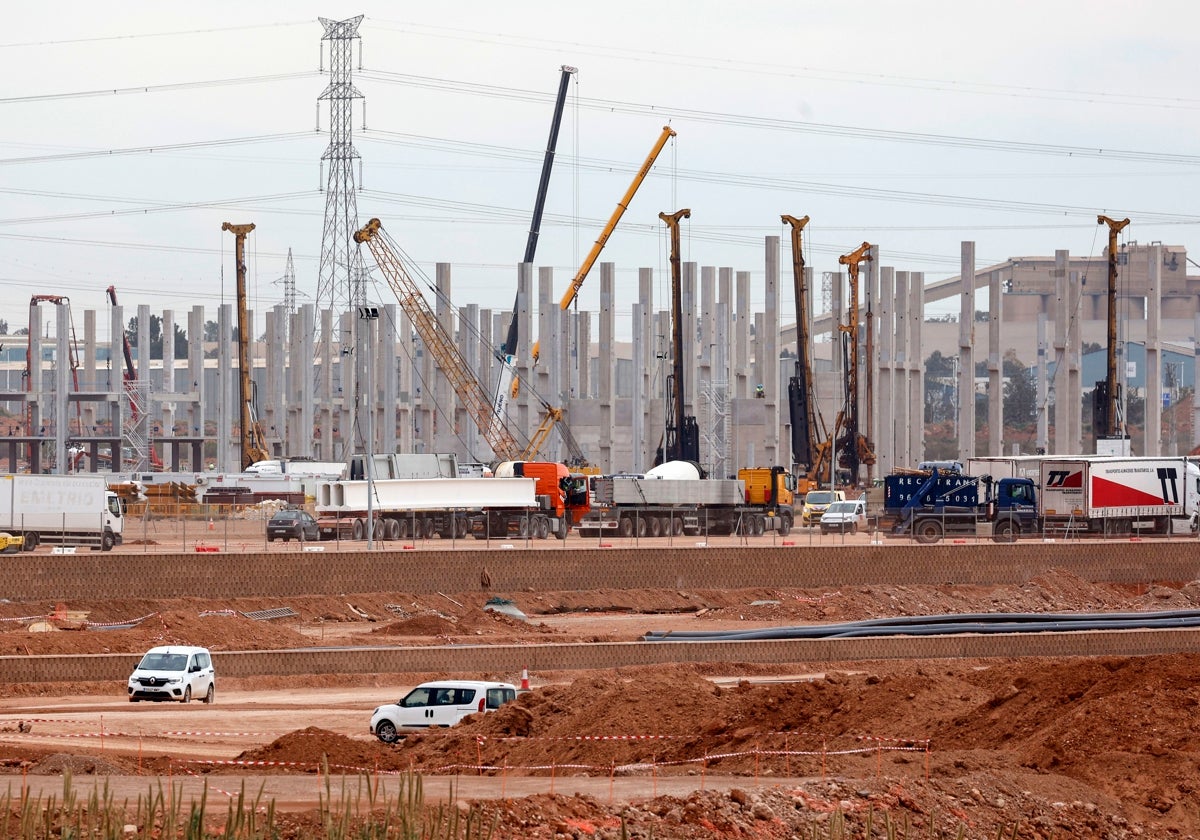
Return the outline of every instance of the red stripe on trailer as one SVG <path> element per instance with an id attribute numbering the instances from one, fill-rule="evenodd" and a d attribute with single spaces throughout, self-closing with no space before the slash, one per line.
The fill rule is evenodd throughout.
<path id="1" fill-rule="evenodd" d="M 1112 481 L 1092 475 L 1092 507 L 1098 508 L 1111 507 L 1161 506 L 1166 504 L 1161 495 L 1152 494 L 1127 485 Z"/>

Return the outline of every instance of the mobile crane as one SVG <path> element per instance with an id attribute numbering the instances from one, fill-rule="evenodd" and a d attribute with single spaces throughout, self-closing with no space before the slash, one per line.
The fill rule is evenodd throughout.
<path id="1" fill-rule="evenodd" d="M 355 232 L 353 238 L 356 243 L 367 245 L 404 312 L 408 315 L 415 329 L 438 367 L 444 372 L 460 402 L 472 419 L 497 458 L 503 460 L 519 460 L 523 451 L 500 417 L 494 413 L 492 403 L 480 382 L 446 330 L 427 303 L 420 289 L 407 272 L 399 256 L 399 250 L 384 230 L 380 220 L 374 217 L 362 229 Z"/>
<path id="2" fill-rule="evenodd" d="M 127 332 L 122 329 L 123 356 L 125 368 L 123 376 L 123 380 L 130 404 L 130 410 L 133 422 L 137 423 L 143 413 L 143 408 L 136 384 L 138 378 L 136 368 L 133 361 L 129 339 Z M 154 447 L 150 445 L 148 449 L 150 463 L 153 470 L 161 470 L 163 465 Z M 113 308 L 118 305 L 115 285 L 110 285 L 105 292 Z M 164 341 L 173 339 L 164 336 Z"/>
<path id="3" fill-rule="evenodd" d="M 839 263 L 848 267 L 850 294 L 847 323 L 838 325 L 838 331 L 843 335 L 843 356 L 846 374 L 845 405 L 835 421 L 834 444 L 840 453 L 837 461 L 848 470 L 852 484 L 859 482 L 859 465 L 873 465 L 876 459 L 870 443 L 860 430 L 860 421 L 858 407 L 858 374 L 859 352 L 858 329 L 859 307 L 859 264 L 870 259 L 870 243 L 864 241 L 861 246 L 851 253 L 839 257 Z"/>
<path id="4" fill-rule="evenodd" d="M 257 227 L 253 223 L 237 224 L 224 222 L 221 230 L 232 232 L 235 238 L 236 290 L 238 310 L 238 357 L 239 363 L 241 467 L 244 471 L 251 464 L 271 458 L 258 420 L 250 369 L 250 331 L 246 284 L 245 237 Z"/>
<path id="5" fill-rule="evenodd" d="M 660 135 L 654 146 L 639 170 L 579 269 L 573 278 L 569 287 L 560 301 L 560 309 L 565 311 L 572 305 L 583 283 L 624 213 L 669 139 L 676 136 L 676 132 L 668 126 L 664 126 Z M 535 364 L 539 356 L 539 343 L 535 342 L 532 349 L 532 356 Z M 517 383 L 514 379 L 514 390 Z"/>
<path id="6" fill-rule="evenodd" d="M 832 440 L 829 435 L 817 402 L 813 378 L 809 329 L 808 294 L 802 245 L 802 231 L 809 221 L 809 215 L 799 218 L 784 214 L 780 219 L 791 227 L 791 239 L 795 297 L 797 341 L 797 357 L 794 374 L 789 380 L 788 389 L 791 430 L 792 462 L 798 474 L 803 468 L 804 476 L 797 475 L 797 492 L 804 494 L 820 486 L 822 477 L 831 464 Z"/>
<path id="7" fill-rule="evenodd" d="M 576 68 L 563 65 L 551 126 L 523 260 L 523 264 L 532 264 L 535 257 L 544 207 L 569 83 L 571 76 L 578 72 Z M 515 396 L 515 356 L 518 339 L 518 301 L 514 300 L 513 312 L 505 341 L 498 354 L 500 364 L 500 375 L 495 392 L 495 401 L 493 409 L 497 422 L 503 422 L 510 393 Z"/>

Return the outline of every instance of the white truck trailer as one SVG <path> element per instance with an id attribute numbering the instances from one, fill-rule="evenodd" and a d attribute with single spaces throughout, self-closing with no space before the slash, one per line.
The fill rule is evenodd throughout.
<path id="1" fill-rule="evenodd" d="M 473 521 L 489 513 L 528 518 L 527 535 L 537 535 L 538 500 L 535 493 L 535 480 L 531 478 L 431 478 L 427 479 L 385 479 L 373 481 L 340 481 L 323 483 L 318 490 L 316 509 L 321 539 L 365 539 L 369 506 L 376 522 L 375 534 L 379 539 L 394 540 L 440 536 L 461 538 L 471 533 Z M 368 505 L 368 492 L 373 494 Z"/>
<path id="2" fill-rule="evenodd" d="M 75 546 L 89 546 L 106 551 L 121 543 L 123 530 L 123 509 L 115 492 L 109 490 L 105 478 L 100 475 L 56 475 L 0 474 L 0 532 L 23 536 L 25 550 L 31 550 L 41 543 Z"/>
<path id="3" fill-rule="evenodd" d="M 1195 462 L 1183 457 L 1096 457 L 1044 458 L 1040 465 L 1039 513 L 1046 529 L 1112 534 L 1147 533 L 1162 535 L 1195 532 L 1200 524 L 1200 469 Z"/>

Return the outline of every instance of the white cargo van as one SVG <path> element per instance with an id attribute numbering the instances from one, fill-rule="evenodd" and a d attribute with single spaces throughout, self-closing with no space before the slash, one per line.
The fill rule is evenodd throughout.
<path id="1" fill-rule="evenodd" d="M 128 695 L 131 702 L 142 700 L 166 700 L 186 703 L 197 697 L 207 704 L 213 703 L 215 698 L 215 677 L 210 652 L 205 648 L 176 645 L 154 647 L 145 654 L 128 680 Z"/>
<path id="2" fill-rule="evenodd" d="M 370 722 L 370 732 L 387 744 L 398 740 L 398 730 L 404 729 L 451 726 L 469 714 L 493 711 L 516 697 L 516 687 L 510 684 L 495 682 L 447 680 L 423 683 L 395 703 L 383 705 L 375 709 Z"/>

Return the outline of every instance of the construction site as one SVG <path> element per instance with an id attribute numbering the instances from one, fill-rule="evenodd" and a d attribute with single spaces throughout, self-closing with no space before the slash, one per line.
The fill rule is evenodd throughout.
<path id="1" fill-rule="evenodd" d="M 256 240 L 271 224 L 235 202 L 220 206 L 221 304 L 163 307 L 111 280 L 92 295 L 31 293 L 27 320 L 0 343 L 0 817 L 0 833 L 40 840 L 108 831 L 136 837 L 425 838 L 915 838 L 1200 837 L 1195 670 L 1200 660 L 1200 465 L 1200 406 L 1192 398 L 1200 355 L 1200 279 L 1184 245 L 1132 239 L 1139 220 L 1088 210 L 1100 248 L 981 260 L 974 240 L 961 240 L 956 271 L 928 278 L 911 251 L 889 252 L 886 231 L 848 247 L 813 249 L 811 212 L 793 195 L 768 213 L 780 232 L 757 238 L 753 262 L 718 265 L 688 233 L 700 206 L 650 206 L 642 187 L 668 170 L 689 129 L 673 119 L 615 171 L 634 173 L 577 268 L 546 263 L 536 250 L 575 67 L 562 65 L 522 258 L 499 273 L 505 305 L 483 305 L 462 288 L 472 260 L 414 260 L 402 221 L 357 212 L 361 167 L 351 125 L 362 115 L 360 17 L 321 20 L 324 220 L 315 296 L 300 292 L 290 249 L 280 295 L 255 291 Z M 498 680 L 517 698 L 454 723 L 375 738 L 372 712 L 427 679 Z M 129 674 L 149 647 L 188 645 L 211 651 L 215 686 L 201 703 L 136 703 Z M 606 258 L 633 219 L 661 235 L 663 261 L 629 266 Z M 303 522 L 277 545 L 270 529 L 281 510 Z"/>

